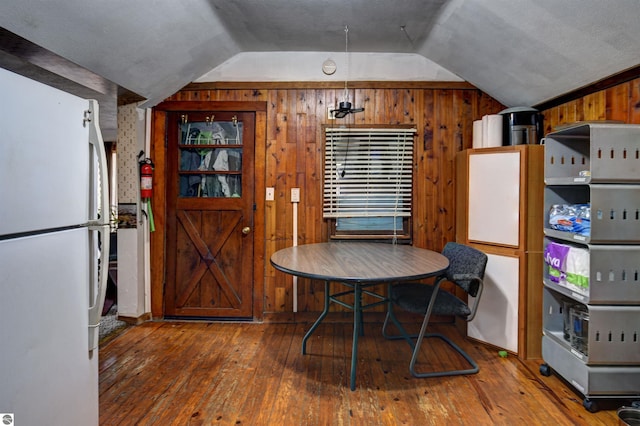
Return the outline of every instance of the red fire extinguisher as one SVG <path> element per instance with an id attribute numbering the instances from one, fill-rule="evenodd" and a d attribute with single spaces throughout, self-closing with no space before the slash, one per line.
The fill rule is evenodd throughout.
<path id="1" fill-rule="evenodd" d="M 147 199 L 152 197 L 153 179 L 153 162 L 148 158 L 139 161 L 140 167 L 140 195 L 142 199 Z"/>

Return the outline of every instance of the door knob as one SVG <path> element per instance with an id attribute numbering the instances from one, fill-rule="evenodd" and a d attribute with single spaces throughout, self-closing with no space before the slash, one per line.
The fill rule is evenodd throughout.
<path id="1" fill-rule="evenodd" d="M 249 234 L 251 230 L 251 228 L 247 226 L 242 229 L 242 233 L 245 235 Z"/>

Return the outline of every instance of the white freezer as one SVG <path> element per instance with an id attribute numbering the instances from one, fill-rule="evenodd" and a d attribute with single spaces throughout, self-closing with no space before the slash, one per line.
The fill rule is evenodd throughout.
<path id="1" fill-rule="evenodd" d="M 87 223 L 89 217 L 90 175 L 90 147 L 88 143 L 89 127 L 84 125 L 83 118 L 89 104 L 86 100 L 23 77 L 0 68 L 0 101 L 3 105 L 0 122 L 0 235 L 54 228 Z"/>

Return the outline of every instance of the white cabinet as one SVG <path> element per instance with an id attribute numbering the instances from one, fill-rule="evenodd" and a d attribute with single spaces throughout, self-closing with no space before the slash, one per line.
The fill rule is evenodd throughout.
<path id="1" fill-rule="evenodd" d="M 468 221 L 468 240 L 491 244 L 497 244 L 517 247 L 519 243 L 520 197 L 520 170 L 521 152 L 516 150 L 505 152 L 496 152 L 490 155 L 469 155 L 468 160 L 469 164 L 468 193 L 469 210 Z"/>
<path id="2" fill-rule="evenodd" d="M 492 254 L 488 254 L 488 261 L 484 279 L 484 287 L 480 305 L 474 319 L 468 323 L 467 333 L 469 337 L 503 348 L 514 353 L 518 353 L 518 323 L 519 305 L 518 301 L 519 295 L 519 258 Z"/>
<path id="3" fill-rule="evenodd" d="M 542 171 L 544 147 L 540 145 L 520 145 L 514 146 L 466 150 L 457 155 L 456 211 L 456 240 L 482 250 L 488 255 L 484 292 L 475 318 L 467 326 L 467 335 L 471 338 L 511 352 L 522 358 L 540 358 L 542 327 L 541 313 L 542 233 L 539 229 L 542 225 L 543 175 Z"/>

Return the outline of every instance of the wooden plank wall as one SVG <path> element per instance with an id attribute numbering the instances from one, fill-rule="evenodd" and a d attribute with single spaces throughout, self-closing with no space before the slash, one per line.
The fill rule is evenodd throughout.
<path id="1" fill-rule="evenodd" d="M 290 187 L 301 187 L 298 245 L 325 241 L 327 229 L 322 217 L 322 125 L 327 123 L 326 108 L 342 100 L 343 89 L 306 83 L 296 87 L 290 83 L 278 87 L 272 83 L 265 84 L 255 83 L 254 87 L 234 88 L 186 88 L 167 100 L 198 101 L 261 101 L 267 103 L 267 137 L 264 170 L 264 186 L 276 187 L 276 201 L 265 203 L 265 263 L 264 284 L 264 313 L 292 312 L 291 277 L 275 271 L 267 262 L 273 251 L 292 245 L 292 210 L 289 198 Z M 454 160 L 456 152 L 471 147 L 472 122 L 486 114 L 496 113 L 504 107 L 481 91 L 470 87 L 452 88 L 431 83 L 422 87 L 418 84 L 386 83 L 382 86 L 353 88 L 349 92 L 353 105 L 366 107 L 364 112 L 340 120 L 339 124 L 415 124 L 418 130 L 415 164 L 414 242 L 416 246 L 440 250 L 445 242 L 455 238 L 455 209 Z M 552 131 L 558 126 L 578 121 L 611 120 L 640 124 L 640 77 L 542 111 L 545 117 L 545 133 Z M 300 312 L 321 310 L 322 292 L 319 283 L 307 283 L 300 279 L 298 300 Z M 162 316 L 156 307 L 153 316 Z M 154 289 L 163 288 L 159 283 Z"/>
<path id="2" fill-rule="evenodd" d="M 545 121 L 545 133 L 553 131 L 557 126 L 564 125 L 579 121 L 593 121 L 610 120 L 619 121 L 630 124 L 640 124 L 640 78 L 636 78 L 606 89 L 601 90 L 549 109 L 543 110 Z"/>
<path id="3" fill-rule="evenodd" d="M 174 101 L 261 101 L 267 103 L 265 165 L 256 165 L 256 171 L 264 169 L 264 176 L 257 175 L 256 180 L 265 179 L 258 187 L 275 187 L 275 201 L 264 203 L 265 245 L 264 264 L 255 266 L 264 268 L 264 285 L 264 314 L 292 312 L 292 277 L 272 269 L 268 261 L 273 252 L 292 245 L 292 206 L 290 202 L 290 187 L 301 187 L 301 200 L 298 210 L 298 245 L 326 241 L 327 227 L 322 218 L 322 170 L 323 142 L 322 125 L 330 123 L 327 117 L 327 106 L 337 104 L 343 97 L 344 89 L 303 83 L 299 89 L 293 82 L 280 87 L 273 83 L 257 84 L 251 88 L 246 82 L 242 88 L 187 87 L 167 100 Z M 349 93 L 353 106 L 364 107 L 366 111 L 337 120 L 335 124 L 357 125 L 366 124 L 414 124 L 418 130 L 415 163 L 414 227 L 413 232 L 414 245 L 440 251 L 447 241 L 455 240 L 455 153 L 471 147 L 473 121 L 505 107 L 469 84 L 433 83 L 386 83 L 372 88 L 360 87 L 350 89 Z M 322 309 L 323 296 L 321 283 L 311 283 L 299 279 L 298 312 L 316 312 Z M 161 317 L 161 283 L 152 283 L 153 316 Z M 158 254 L 153 258 L 162 259 L 164 255 Z M 261 192 L 255 197 L 265 197 Z"/>

